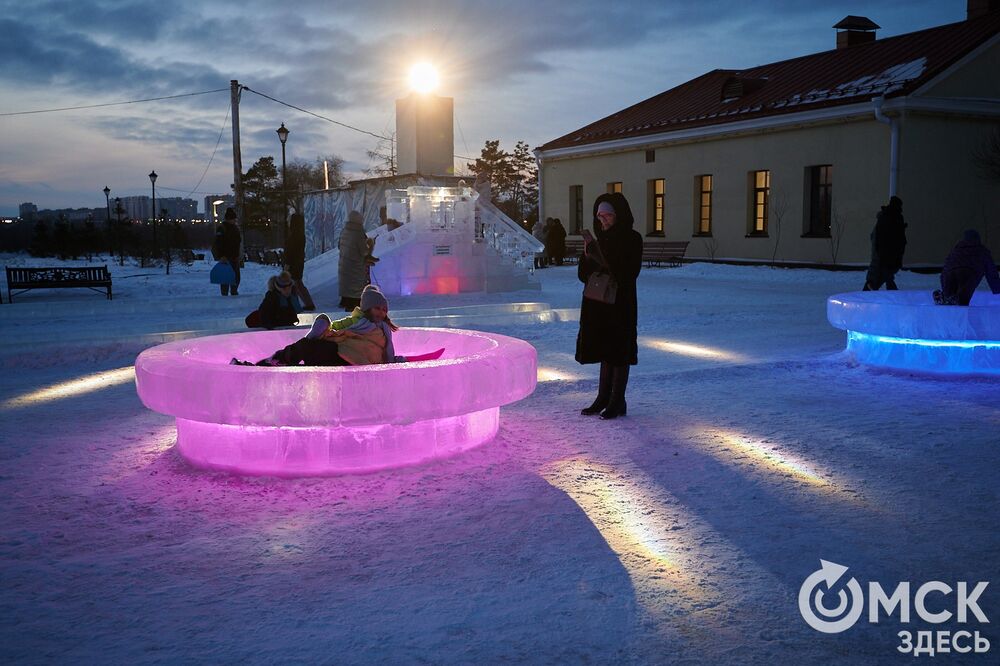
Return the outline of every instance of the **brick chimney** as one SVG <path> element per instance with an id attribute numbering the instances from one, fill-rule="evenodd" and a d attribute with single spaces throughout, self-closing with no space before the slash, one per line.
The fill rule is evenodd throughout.
<path id="1" fill-rule="evenodd" d="M 1000 10 L 1000 0 L 967 0 L 967 19 L 972 19 L 980 17 L 994 11 Z"/>
<path id="2" fill-rule="evenodd" d="M 837 50 L 875 41 L 876 37 L 875 31 L 881 27 L 866 17 L 849 15 L 833 26 L 837 31 Z M 970 4 L 976 0 L 968 0 Z M 996 1 L 994 0 L 979 0 L 980 1 Z"/>

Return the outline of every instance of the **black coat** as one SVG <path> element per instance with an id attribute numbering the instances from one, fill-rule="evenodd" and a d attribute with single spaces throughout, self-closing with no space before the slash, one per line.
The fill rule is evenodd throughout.
<path id="1" fill-rule="evenodd" d="M 877 216 L 876 224 L 872 234 L 873 250 L 877 256 L 881 266 L 894 272 L 901 268 L 905 247 L 907 242 L 905 232 L 906 225 L 900 210 L 893 206 L 883 206 Z"/>
<path id="2" fill-rule="evenodd" d="M 637 364 L 637 305 L 636 282 L 641 269 L 643 240 L 641 235 L 632 229 L 634 219 L 626 199 L 620 192 L 600 195 L 593 205 L 593 224 L 596 242 L 610 267 L 610 271 L 618 285 L 616 301 L 611 305 L 585 298 L 582 299 L 579 330 L 575 358 L 580 364 L 608 362 L 614 365 Z M 616 223 L 605 233 L 596 217 L 598 205 L 604 201 L 610 202 L 616 212 Z M 582 256 L 578 266 L 578 277 L 582 283 L 586 283 L 591 274 L 599 269 L 599 264 L 588 256 Z"/>
<path id="3" fill-rule="evenodd" d="M 242 259 L 240 251 L 242 239 L 239 227 L 233 222 L 227 220 L 219 226 L 216 232 L 216 238 L 213 248 L 213 253 L 219 260 L 224 259 L 228 260 L 231 264 L 239 265 L 240 260 Z"/>
<path id="4" fill-rule="evenodd" d="M 566 253 L 566 247 L 565 242 L 566 232 L 560 221 L 559 223 L 554 221 L 546 232 L 544 243 L 546 253 L 551 257 L 558 260 L 562 260 Z"/>
<path id="5" fill-rule="evenodd" d="M 298 324 L 298 313 L 302 311 L 302 306 L 297 295 L 293 294 L 287 298 L 283 297 L 279 292 L 270 289 L 265 295 L 258 309 L 262 327 L 269 329 L 281 326 L 289 326 Z"/>

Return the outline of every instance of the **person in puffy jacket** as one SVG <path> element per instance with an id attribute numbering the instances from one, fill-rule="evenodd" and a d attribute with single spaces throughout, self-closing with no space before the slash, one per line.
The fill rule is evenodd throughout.
<path id="1" fill-rule="evenodd" d="M 990 252 L 981 242 L 979 233 L 974 229 L 964 231 L 963 239 L 956 244 L 947 257 L 940 277 L 941 289 L 934 292 L 934 299 L 937 304 L 968 306 L 973 294 L 985 276 L 993 294 L 1000 294 L 1000 276 Z"/>
<path id="2" fill-rule="evenodd" d="M 304 309 L 299 297 L 295 290 L 295 281 L 288 271 L 282 271 L 279 275 L 271 277 L 268 281 L 268 289 L 258 309 L 260 317 L 260 324 L 263 328 L 271 329 L 281 326 L 290 326 L 298 324 L 298 315 Z"/>
<path id="3" fill-rule="evenodd" d="M 325 313 L 318 316 L 306 336 L 255 363 L 234 358 L 229 363 L 233 365 L 252 365 L 277 367 L 303 364 L 311 366 L 353 366 L 389 363 L 407 362 L 407 358 L 395 354 L 392 333 L 399 329 L 388 316 L 389 305 L 385 297 L 375 285 L 368 285 L 362 292 L 359 306 L 347 317 L 333 321 Z"/>

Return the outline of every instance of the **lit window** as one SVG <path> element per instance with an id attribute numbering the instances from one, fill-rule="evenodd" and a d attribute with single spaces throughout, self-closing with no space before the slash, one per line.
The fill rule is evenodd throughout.
<path id="1" fill-rule="evenodd" d="M 713 176 L 709 174 L 696 176 L 697 201 L 698 201 L 696 224 L 696 234 L 707 235 L 711 235 Z"/>
<path id="2" fill-rule="evenodd" d="M 766 170 L 752 171 L 752 205 L 751 218 L 752 224 L 750 234 L 766 235 L 768 230 L 768 215 L 770 188 L 770 171 Z"/>
<path id="3" fill-rule="evenodd" d="M 622 186 L 622 182 L 608 182 L 607 185 L 607 193 L 622 193 L 623 189 Z"/>
<path id="4" fill-rule="evenodd" d="M 654 179 L 648 181 L 649 204 L 648 223 L 648 233 L 662 235 L 664 231 L 665 211 L 665 179 Z"/>

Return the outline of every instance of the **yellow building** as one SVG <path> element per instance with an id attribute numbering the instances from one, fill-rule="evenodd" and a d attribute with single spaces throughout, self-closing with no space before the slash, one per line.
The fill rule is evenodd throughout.
<path id="1" fill-rule="evenodd" d="M 625 194 L 647 243 L 690 240 L 687 258 L 815 264 L 864 264 L 870 257 L 870 234 L 877 212 L 893 193 L 903 199 L 908 239 L 905 266 L 939 266 L 965 228 L 977 228 L 996 256 L 1000 254 L 1000 183 L 986 179 L 972 157 L 1000 123 L 1000 1 L 970 0 L 968 20 L 877 41 L 875 24 L 866 18 L 849 16 L 837 24 L 837 49 L 743 70 L 715 70 L 538 147 L 541 217 L 559 217 L 572 235 L 592 225 L 592 204 L 599 194 L 617 189 Z"/>

